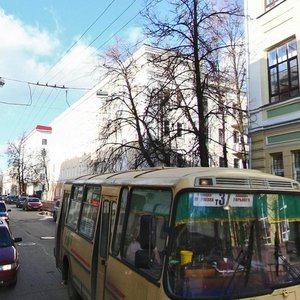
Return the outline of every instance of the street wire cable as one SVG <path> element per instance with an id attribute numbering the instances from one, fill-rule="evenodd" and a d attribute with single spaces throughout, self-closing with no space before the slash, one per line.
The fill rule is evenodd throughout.
<path id="1" fill-rule="evenodd" d="M 43 78 L 64 58 L 79 41 L 101 17 L 115 1 L 116 0 L 112 0 L 105 10 L 101 14 L 84 32 L 78 40 L 78 41 L 73 44 L 66 52 L 64 56 L 62 56 L 58 62 L 49 69 L 41 79 Z M 145 8 L 141 10 L 124 25 L 114 34 L 100 46 L 96 49 L 98 50 L 106 44 L 113 38 L 131 22 L 140 14 L 147 8 Z M 116 18 L 117 20 L 137 1 L 135 0 L 127 7 L 123 13 Z M 35 91 L 37 87 L 42 85 L 44 84 L 36 83 L 29 83 L 35 85 L 35 89 L 33 93 L 31 95 L 31 103 L 32 101 L 32 96 Z M 6 101 L 3 101 L 4 104 L 13 105 L 18 105 L 17 103 L 11 104 L 13 103 L 6 103 Z M 48 84 L 48 87 L 53 88 L 57 88 L 57 86 Z M 106 30 L 112 26 L 116 21 L 116 20 L 111 23 L 111 25 L 106 28 Z M 66 87 L 69 89 L 78 89 L 82 90 L 84 88 L 76 88 Z M 94 43 L 101 35 L 101 34 L 94 39 L 92 43 Z M 21 106 L 25 106 L 25 110 L 27 110 L 27 107 L 33 105 L 31 104 L 29 105 L 23 105 Z M 69 105 L 67 97 L 67 92 L 66 95 L 66 103 Z M 16 81 L 25 83 L 25 81 L 15 80 Z M 147 7 L 152 4 L 154 0 L 150 2 L 150 3 Z M 44 92 L 45 90 L 46 84 L 43 90 Z M 87 48 L 91 46 L 91 42 L 88 47 Z M 41 96 L 42 95 L 40 95 L 39 100 Z M 49 109 L 48 107 L 47 112 Z M 0 103 L 2 103 L 1 100 Z"/>
<path id="2" fill-rule="evenodd" d="M 98 21 L 106 12 L 110 7 L 116 0 L 112 0 L 104 10 L 91 24 L 81 35 L 72 45 L 56 63 L 44 74 L 40 80 L 41 81 L 46 75 L 50 73 L 50 71 L 54 69 L 63 59 L 78 43 L 86 34 Z M 48 81 L 49 82 L 51 79 Z"/>
<path id="3" fill-rule="evenodd" d="M 117 16 L 100 34 L 89 43 L 85 50 L 86 50 L 89 48 L 91 48 L 92 44 L 94 44 L 105 32 L 121 18 L 133 5 L 137 0 L 133 0 L 125 9 L 122 13 Z M 96 53 L 100 48 L 100 47 L 96 48 L 88 57 L 90 57 Z M 130 23 L 131 21 L 139 15 L 141 11 L 139 11 L 130 21 L 130 22 L 127 22 L 126 25 Z M 120 28 L 116 33 L 115 32 L 109 40 L 110 40 L 117 35 L 116 34 L 120 32 Z M 49 81 L 50 81 L 57 76 L 60 72 L 59 70 Z M 73 64 L 73 70 L 79 65 L 75 63 L 75 67 Z M 126 26 L 122 26 L 122 30 L 124 27 Z M 63 79 L 59 80 L 62 81 L 62 80 Z"/>

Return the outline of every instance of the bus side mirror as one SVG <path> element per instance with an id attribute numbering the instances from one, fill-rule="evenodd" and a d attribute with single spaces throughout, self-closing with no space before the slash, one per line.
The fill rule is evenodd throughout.
<path id="1" fill-rule="evenodd" d="M 140 239 L 140 244 L 142 249 L 154 249 L 156 246 L 156 222 L 155 218 L 151 215 L 143 215 L 142 217 L 141 215 L 140 226 L 140 231 L 139 235 Z"/>

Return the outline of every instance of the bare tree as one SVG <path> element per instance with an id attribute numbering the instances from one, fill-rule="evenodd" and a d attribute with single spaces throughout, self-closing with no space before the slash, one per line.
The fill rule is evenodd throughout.
<path id="1" fill-rule="evenodd" d="M 6 153 L 8 157 L 8 167 L 10 167 L 10 176 L 17 181 L 18 185 L 18 193 L 21 195 L 25 193 L 26 191 L 26 184 L 25 175 L 26 165 L 24 156 L 25 154 L 24 147 L 25 139 L 25 135 L 23 134 L 19 141 L 15 142 L 9 142 L 8 145 Z"/>
<path id="2" fill-rule="evenodd" d="M 24 133 L 23 136 L 16 142 L 9 142 L 8 147 L 6 153 L 8 156 L 8 165 L 10 168 L 10 174 L 11 178 L 17 181 L 18 188 L 18 192 L 20 195 L 25 194 L 28 184 L 36 185 L 39 184 L 45 185 L 44 186 L 47 191 L 49 188 L 49 184 L 47 168 L 48 156 L 45 148 L 38 152 L 29 150 L 26 147 L 26 137 Z"/>
<path id="3" fill-rule="evenodd" d="M 200 156 L 200 162 L 201 166 L 209 166 L 209 153 L 207 145 L 208 137 L 208 115 L 206 109 L 207 99 L 211 97 L 211 93 L 215 92 L 215 88 L 210 88 L 215 73 L 217 58 L 217 53 L 219 50 L 227 47 L 227 43 L 221 39 L 218 38 L 226 16 L 240 13 L 238 5 L 229 5 L 223 8 L 219 8 L 213 5 L 212 1 L 204 0 L 200 1 L 196 0 L 171 0 L 167 1 L 170 7 L 168 11 L 168 15 L 163 15 L 155 10 L 156 5 L 161 1 L 152 1 L 148 0 L 145 16 L 147 23 L 146 30 L 146 35 L 149 36 L 153 45 L 166 49 L 169 52 L 175 53 L 186 61 L 186 77 L 192 78 L 192 83 L 190 92 L 195 98 L 196 102 L 184 101 L 181 106 L 190 128 L 189 133 L 194 135 L 194 139 L 195 143 L 193 152 Z M 194 103 L 192 107 L 187 104 Z"/>
<path id="4" fill-rule="evenodd" d="M 223 108 L 221 111 L 221 117 L 223 121 L 223 128 L 226 121 L 226 116 L 231 116 L 235 122 L 232 126 L 231 135 L 229 131 L 228 137 L 231 138 L 235 135 L 238 135 L 234 138 L 240 143 L 240 149 L 236 152 L 237 158 L 241 159 L 243 168 L 248 168 L 248 161 L 247 142 L 246 138 L 247 134 L 247 121 L 248 117 L 247 113 L 246 84 L 245 79 L 246 73 L 245 69 L 246 63 L 246 53 L 242 18 L 234 15 L 228 15 L 222 29 L 221 34 L 218 38 L 228 45 L 227 47 L 221 51 L 219 60 L 218 69 L 221 74 L 220 76 L 222 83 L 219 82 L 218 89 L 220 97 L 227 95 L 227 99 L 222 99 Z M 223 146 L 225 153 L 226 149 L 226 140 Z"/>
<path id="5" fill-rule="evenodd" d="M 48 154 L 46 149 L 40 149 L 42 150 L 33 151 L 29 153 L 27 153 L 26 159 L 27 163 L 26 170 L 25 175 L 26 173 L 26 182 L 31 184 L 35 186 L 40 185 L 40 191 L 38 192 L 48 191 L 49 189 L 49 182 L 47 166 L 49 161 Z"/>
<path id="6" fill-rule="evenodd" d="M 97 169 L 103 172 L 109 170 L 113 170 L 122 168 L 122 164 L 128 164 L 124 168 L 151 167 L 158 165 L 166 165 L 164 166 L 178 165 L 178 152 L 172 146 L 172 141 L 176 136 L 176 134 L 172 134 L 170 125 L 167 116 L 172 109 L 169 102 L 171 96 L 168 92 L 165 81 L 159 78 L 159 70 L 155 68 L 155 75 L 152 74 L 151 67 L 151 58 L 161 51 L 152 48 L 147 51 L 137 51 L 133 54 L 125 44 L 118 44 L 108 49 L 104 58 L 105 62 L 103 66 L 106 72 L 106 78 L 109 78 L 109 85 L 113 88 L 100 113 L 101 119 L 101 128 L 99 136 L 100 146 L 98 150 L 98 159 L 93 161 Z"/>

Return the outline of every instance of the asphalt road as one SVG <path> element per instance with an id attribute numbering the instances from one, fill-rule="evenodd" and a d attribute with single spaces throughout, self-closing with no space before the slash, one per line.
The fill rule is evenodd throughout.
<path id="1" fill-rule="evenodd" d="M 10 226 L 13 233 L 14 237 L 22 237 L 22 242 L 16 244 L 19 251 L 21 265 L 18 276 L 18 281 L 15 287 L 0 287 L 0 299 L 11 300 L 30 300 L 34 299 L 43 300 L 68 300 L 66 285 L 65 287 L 61 282 L 61 275 L 56 268 L 53 252 L 54 244 L 55 223 L 50 215 L 44 214 L 37 212 L 25 211 L 12 205 L 8 205 L 8 208 L 11 208 L 10 219 Z"/>

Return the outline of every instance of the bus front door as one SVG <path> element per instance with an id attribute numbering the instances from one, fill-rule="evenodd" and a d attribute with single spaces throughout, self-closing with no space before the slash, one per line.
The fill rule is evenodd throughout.
<path id="1" fill-rule="evenodd" d="M 66 215 L 66 213 L 68 205 L 68 201 L 70 196 L 70 192 L 69 191 L 65 191 L 63 198 L 60 204 L 60 208 L 58 212 L 57 221 L 56 219 L 55 238 L 55 244 L 54 253 L 56 265 L 56 267 L 60 269 L 61 271 L 62 265 L 62 253 L 61 249 L 63 248 L 61 244 L 62 242 L 62 237 L 63 231 Z"/>
<path id="2" fill-rule="evenodd" d="M 98 242 L 97 240 L 98 245 L 97 254 L 95 257 L 95 266 L 96 270 L 93 282 L 94 287 L 93 290 L 93 299 L 104 299 L 104 290 L 106 273 L 106 269 L 108 254 L 109 243 L 111 235 L 112 228 L 112 224 L 114 223 L 115 214 L 117 205 L 116 202 L 112 202 L 111 200 L 105 200 L 105 198 L 102 202 L 98 232 Z"/>

